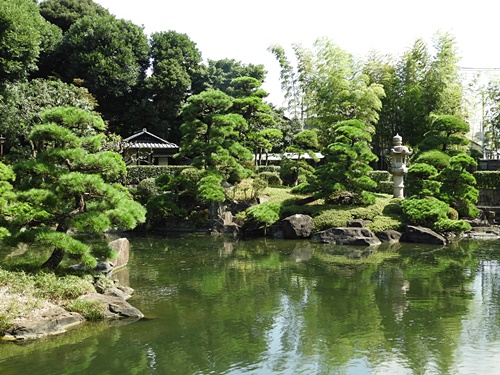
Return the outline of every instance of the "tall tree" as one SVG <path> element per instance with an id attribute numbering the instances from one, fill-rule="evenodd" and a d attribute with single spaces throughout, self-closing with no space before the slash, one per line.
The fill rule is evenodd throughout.
<path id="1" fill-rule="evenodd" d="M 53 24 L 58 26 L 64 32 L 68 31 L 72 24 L 74 24 L 77 20 L 87 16 L 108 16 L 110 15 L 109 11 L 92 0 L 43 0 L 39 6 L 41 15 L 48 21 Z"/>
<path id="2" fill-rule="evenodd" d="M 144 80 L 146 70 L 149 65 L 149 47 L 147 39 L 142 28 L 128 21 L 117 19 L 112 16 L 89 16 L 77 20 L 64 36 L 61 49 L 66 58 L 60 75 L 66 82 L 76 82 L 87 88 L 97 99 L 103 116 L 110 124 L 110 130 L 116 130 L 123 120 L 124 107 L 123 103 L 134 88 Z"/>
<path id="3" fill-rule="evenodd" d="M 374 125 L 378 120 L 378 113 L 382 106 L 381 99 L 384 95 L 383 87 L 377 83 L 371 83 L 368 76 L 364 74 L 358 61 L 350 54 L 340 48 L 327 38 L 321 38 L 315 42 L 312 50 L 298 45 L 293 46 L 298 63 L 295 71 L 292 67 L 281 48 L 277 46 L 271 47 L 272 51 L 278 59 L 282 68 L 282 87 L 295 108 L 300 108 L 301 116 L 304 116 L 306 124 L 316 127 L 319 131 L 320 141 L 324 144 L 328 144 L 327 131 L 329 124 L 344 120 L 357 119 L 369 125 Z M 299 109 L 295 109 L 295 113 L 299 113 Z"/>
<path id="4" fill-rule="evenodd" d="M 325 157 L 324 162 L 316 170 L 312 184 L 319 194 L 331 202 L 349 204 L 372 204 L 375 200 L 375 196 L 371 193 L 377 184 L 367 175 L 372 169 L 369 164 L 377 158 L 370 149 L 371 133 L 365 124 L 357 120 L 346 120 L 334 124 L 331 129 L 331 143 L 322 149 L 322 153 Z"/>
<path id="5" fill-rule="evenodd" d="M 180 111 L 191 91 L 194 77 L 200 70 L 201 54 L 192 40 L 185 34 L 181 34 L 174 31 L 154 33 L 150 37 L 152 66 L 151 75 L 147 80 L 147 95 L 145 99 L 150 101 L 157 119 L 150 127 L 152 131 L 174 142 L 180 142 L 180 126 L 182 122 Z"/>
<path id="6" fill-rule="evenodd" d="M 422 39 L 417 39 L 410 50 L 406 51 L 395 63 L 393 58 L 372 54 L 365 65 L 364 71 L 368 74 L 372 82 L 382 84 L 386 95 L 382 100 L 382 108 L 377 126 L 376 144 L 384 145 L 376 152 L 381 155 L 383 149 L 391 145 L 385 143 L 397 133 L 401 134 L 407 143 L 414 147 L 421 142 L 425 133 L 430 130 L 433 115 L 450 115 L 461 118 L 465 118 L 465 112 L 462 99 L 462 87 L 458 71 L 458 55 L 456 50 L 454 38 L 448 34 L 435 34 L 434 39 L 435 56 L 431 54 L 427 45 Z"/>
<path id="7" fill-rule="evenodd" d="M 37 3 L 30 0 L 3 0 L 0 4 L 0 84 L 26 78 L 29 73 L 37 69 L 37 60 L 41 51 L 45 49 L 50 49 L 52 43 L 48 41 L 60 38 L 60 34 L 40 15 Z"/>
<path id="8" fill-rule="evenodd" d="M 286 53 L 285 49 L 279 45 L 272 45 L 267 49 L 277 58 L 280 68 L 280 73 L 281 87 L 286 103 L 286 108 L 293 119 L 300 122 L 302 131 L 304 126 L 304 121 L 307 116 L 308 103 L 306 90 L 307 82 L 307 78 L 311 72 L 311 54 L 298 44 L 294 44 L 293 47 L 296 59 L 298 60 L 298 66 L 296 67 L 292 64 Z"/>
<path id="9" fill-rule="evenodd" d="M 244 64 L 233 59 L 210 60 L 209 58 L 205 77 L 204 88 L 208 88 L 221 91 L 230 94 L 231 88 L 231 83 L 234 79 L 242 77 L 250 77 L 262 82 L 264 82 L 266 76 L 266 72 L 263 65 Z"/>
<path id="10" fill-rule="evenodd" d="M 180 156 L 191 158 L 193 167 L 204 169 L 210 169 L 222 175 L 226 181 L 236 182 L 250 174 L 250 170 L 246 169 L 252 159 L 252 153 L 242 145 L 242 137 L 248 129 L 248 124 L 240 114 L 231 113 L 232 98 L 218 90 L 207 90 L 197 95 L 191 96 L 183 110 L 184 123 L 181 128 L 183 135 L 180 150 Z"/>
<path id="11" fill-rule="evenodd" d="M 6 137 L 5 149 L 9 150 L 9 160 L 25 159 L 31 153 L 33 145 L 28 141 L 28 136 L 34 126 L 42 121 L 41 113 L 50 108 L 61 106 L 72 106 L 89 112 L 95 110 L 97 103 L 85 88 L 79 87 L 56 80 L 34 79 L 28 82 L 17 82 L 6 85 L 3 98 L 0 98 L 0 133 Z"/>
<path id="12" fill-rule="evenodd" d="M 7 221 L 13 238 L 21 241 L 34 240 L 46 246 L 52 246 L 55 250 L 43 266 L 52 269 L 57 267 L 67 253 L 80 257 L 88 267 L 95 266 L 96 262 L 89 247 L 72 236 L 69 231 L 90 234 L 101 234 L 112 228 L 130 229 L 145 220 L 145 209 L 138 203 L 134 202 L 126 189 L 122 185 L 111 182 L 126 173 L 125 164 L 119 154 L 101 150 L 106 128 L 101 118 L 85 111 L 70 107 L 59 107 L 46 111 L 42 116 L 44 123 L 34 126 L 28 138 L 36 145 L 33 158 L 15 165 L 16 179 L 15 186 L 17 206 L 15 215 Z"/>

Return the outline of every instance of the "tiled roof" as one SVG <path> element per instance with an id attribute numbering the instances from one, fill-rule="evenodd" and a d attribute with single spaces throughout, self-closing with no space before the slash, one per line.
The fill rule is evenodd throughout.
<path id="1" fill-rule="evenodd" d="M 147 142 L 137 141 L 135 142 L 130 142 L 129 144 L 129 148 L 133 148 L 152 149 L 176 149 L 179 147 L 175 144 L 170 142 L 163 143 L 151 142 Z"/>
<path id="2" fill-rule="evenodd" d="M 179 146 L 171 142 L 169 142 L 149 132 L 145 128 L 141 131 L 137 132 L 133 135 L 122 140 L 129 143 L 130 147 L 135 148 L 153 148 L 158 149 L 158 148 L 162 149 L 169 148 L 178 148 Z"/>

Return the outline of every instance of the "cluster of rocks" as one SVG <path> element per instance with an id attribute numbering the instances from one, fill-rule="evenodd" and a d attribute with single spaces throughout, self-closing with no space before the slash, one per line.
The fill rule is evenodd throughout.
<path id="1" fill-rule="evenodd" d="M 120 277 L 128 262 L 130 249 L 129 241 L 125 238 L 121 238 L 110 243 L 109 246 L 116 251 L 116 258 L 107 260 L 99 264 L 95 269 L 101 274 L 96 276 L 96 281 L 101 277 L 108 277 L 114 281 L 110 283 L 102 283 L 108 287 L 99 287 L 100 283 L 96 282 L 96 293 L 87 294 L 79 297 L 79 299 L 89 301 L 96 301 L 104 306 L 104 319 L 129 319 L 133 321 L 141 319 L 145 316 L 137 309 L 126 301 L 132 297 L 133 289 L 127 286 Z M 82 323 L 86 320 L 81 314 L 67 311 L 62 307 L 52 303 L 49 307 L 27 319 L 16 319 L 3 338 L 5 340 L 23 340 L 34 339 L 62 333 Z"/>
<path id="2" fill-rule="evenodd" d="M 356 246 L 375 246 L 385 243 L 394 243 L 398 242 L 419 243 L 442 245 L 458 240 L 456 236 L 444 236 L 436 232 L 429 228 L 420 226 L 406 225 L 403 231 L 387 230 L 375 233 L 367 228 L 371 221 L 359 219 L 350 221 L 346 227 L 337 227 L 314 233 L 313 233 L 313 221 L 311 217 L 307 215 L 296 214 L 288 217 L 283 220 L 281 224 L 281 236 L 286 239 L 290 239 L 311 238 L 314 242 Z M 482 222 L 473 224 L 472 230 L 464 234 L 464 237 L 475 238 L 500 238 L 500 228 L 491 226 L 486 222 Z"/>

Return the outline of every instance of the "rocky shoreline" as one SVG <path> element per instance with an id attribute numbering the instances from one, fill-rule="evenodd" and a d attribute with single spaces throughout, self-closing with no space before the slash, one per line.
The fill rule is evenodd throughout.
<path id="1" fill-rule="evenodd" d="M 97 270 L 101 272 L 101 277 L 107 277 L 113 282 L 103 283 L 108 287 L 102 288 L 96 282 L 96 292 L 81 296 L 76 300 L 93 301 L 102 305 L 104 318 L 109 320 L 118 319 L 139 320 L 145 316 L 140 311 L 127 302 L 133 295 L 133 289 L 120 283 L 120 272 L 127 266 L 130 250 L 129 239 L 121 238 L 110 243 L 109 246 L 116 251 L 117 255 L 115 259 L 109 259 L 99 264 Z M 63 333 L 80 325 L 87 321 L 81 313 L 68 311 L 55 303 L 47 303 L 32 312 L 28 318 L 21 318 L 13 320 L 13 325 L 7 329 L 2 339 L 8 341 L 19 341 L 32 340 Z M 3 298 L 10 298 L 4 293 Z M 17 296 L 10 296 L 11 299 Z"/>

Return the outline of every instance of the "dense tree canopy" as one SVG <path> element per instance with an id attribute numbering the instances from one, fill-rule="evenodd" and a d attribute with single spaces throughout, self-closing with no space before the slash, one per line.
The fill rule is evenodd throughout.
<path id="1" fill-rule="evenodd" d="M 108 10 L 91 0 L 45 0 L 40 3 L 40 13 L 46 20 L 62 29 L 65 33 L 78 19 L 88 16 L 109 16 L 110 14 Z"/>
<path id="2" fill-rule="evenodd" d="M 87 266 L 92 267 L 97 263 L 89 247 L 71 236 L 68 231 L 89 234 L 100 234 L 112 228 L 130 229 L 145 220 L 145 209 L 133 200 L 125 187 L 111 182 L 126 174 L 125 165 L 119 154 L 102 150 L 102 144 L 105 138 L 105 125 L 101 118 L 82 110 L 70 107 L 57 107 L 42 113 L 42 123 L 34 126 L 28 138 L 35 146 L 33 157 L 15 165 L 16 178 L 15 185 L 15 214 L 9 217 L 2 216 L 2 224 L 9 229 L 13 240 L 26 241 L 33 240 L 47 246 L 52 246 L 55 250 L 44 266 L 50 268 L 56 268 L 66 253 L 80 257 Z"/>
<path id="3" fill-rule="evenodd" d="M 31 154 L 32 148 L 28 140 L 28 136 L 34 126 L 42 121 L 41 112 L 51 108 L 61 106 L 70 106 L 92 112 L 96 106 L 96 101 L 85 88 L 79 87 L 56 80 L 35 79 L 28 82 L 19 82 L 6 85 L 3 98 L 0 102 L 0 134 L 4 135 L 6 139 L 5 149 L 9 151 L 9 157 L 13 159 L 18 158 L 22 159 Z"/>
<path id="4" fill-rule="evenodd" d="M 50 25 L 40 14 L 36 2 L 25 0 L 3 0 L 0 4 L 0 84 L 9 81 L 13 81 L 26 78 L 30 72 L 37 70 L 37 60 L 41 51 L 47 50 L 52 48 L 56 40 L 60 38 L 60 31 Z"/>

